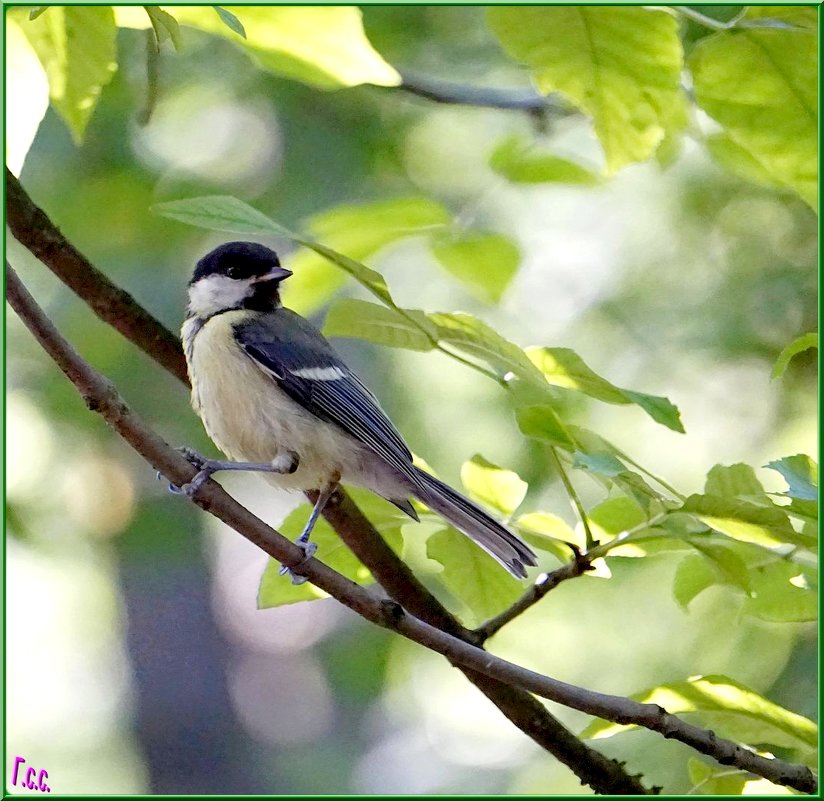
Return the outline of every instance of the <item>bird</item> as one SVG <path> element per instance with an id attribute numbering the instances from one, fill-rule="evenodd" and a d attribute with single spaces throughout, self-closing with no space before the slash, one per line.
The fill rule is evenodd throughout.
<path id="1" fill-rule="evenodd" d="M 191 402 L 212 441 L 228 460 L 209 459 L 189 448 L 180 449 L 198 471 L 193 480 L 178 490 L 192 497 L 213 473 L 224 470 L 260 471 L 274 486 L 287 490 L 318 491 L 317 501 L 297 542 L 308 560 L 317 550 L 309 538 L 316 521 L 341 482 L 368 489 L 418 520 L 411 498 L 416 498 L 474 541 L 517 578 L 526 578 L 526 568 L 537 564 L 534 552 L 520 539 L 473 502 L 442 481 L 413 464 L 413 454 L 374 396 L 314 325 L 281 303 L 281 284 L 292 275 L 273 250 L 259 243 L 234 241 L 217 246 L 197 262 L 188 286 L 188 302 L 181 335 L 191 386 Z M 280 569 L 298 583 L 304 580 L 297 567 Z"/>

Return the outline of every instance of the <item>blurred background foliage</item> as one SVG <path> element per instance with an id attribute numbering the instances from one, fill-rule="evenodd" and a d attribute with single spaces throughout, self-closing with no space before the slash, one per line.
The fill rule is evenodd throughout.
<path id="1" fill-rule="evenodd" d="M 199 195 L 234 195 L 270 216 L 380 270 L 401 307 L 468 311 L 517 344 L 574 348 L 596 371 L 621 386 L 665 396 L 679 406 L 687 435 L 658 426 L 637 407 L 600 404 L 568 392 L 560 402 L 565 417 L 596 431 L 686 494 L 701 491 L 713 464 L 747 463 L 769 492 L 786 491 L 782 476 L 761 466 L 791 454 L 814 453 L 817 439 L 816 349 L 800 352 L 776 381 L 769 374 L 783 347 L 817 327 L 817 225 L 807 175 L 794 184 L 732 164 L 716 123 L 692 105 L 684 132 L 651 158 L 605 175 L 605 159 L 589 119 L 564 104 L 543 114 L 433 103 L 393 85 L 400 73 L 524 92 L 530 75 L 492 35 L 519 23 L 476 7 L 365 7 L 360 15 L 347 9 L 234 9 L 258 61 L 252 61 L 211 7 L 171 8 L 180 30 L 155 11 L 158 48 L 138 8 L 117 9 L 116 47 L 94 67 L 107 75 L 100 93 L 56 97 L 45 112 L 46 77 L 38 62 L 56 35 L 58 7 L 38 15 L 19 8 L 7 28 L 9 160 L 27 190 L 80 250 L 173 330 L 179 328 L 192 264 L 226 237 L 151 214 L 153 204 Z M 54 791 L 65 793 L 578 793 L 578 780 L 515 729 L 441 658 L 364 623 L 328 600 L 258 610 L 255 602 L 266 556 L 155 481 L 151 470 L 90 414 L 12 314 L 7 317 L 7 751 L 48 769 Z M 626 695 L 700 674 L 725 674 L 796 713 L 817 719 L 815 624 L 791 597 L 783 611 L 760 615 L 740 586 L 711 576 L 697 598 L 673 595 L 684 553 L 664 550 L 642 559 L 610 558 L 611 580 L 589 575 L 567 583 L 491 641 L 492 651 L 585 688 Z M 542 443 L 522 437 L 500 387 L 440 354 L 386 349 L 348 338 L 335 343 L 382 402 L 415 451 L 453 484 L 473 453 L 516 472 L 530 485 L 521 511 L 550 510 L 574 529 L 577 519 Z M 103 324 L 10 237 L 8 258 L 60 329 L 168 441 L 212 452 L 182 386 Z M 669 792 L 778 792 L 781 788 L 733 775 L 648 731 L 628 731 L 594 744 Z M 322 325 L 330 301 L 363 295 L 342 272 L 281 238 L 264 238 L 296 273 L 284 301 Z M 226 477 L 225 486 L 270 524 L 278 525 L 301 499 L 277 495 L 253 478 Z M 718 31 L 687 15 L 676 19 L 688 59 Z M 576 470 L 573 479 L 588 510 L 606 498 L 603 485 Z M 428 563 L 420 527 L 405 526 L 404 543 L 420 565 Z M 299 26 L 323 35 L 307 69 Z M 742 7 L 702 9 L 721 22 L 740 18 Z M 589 722 L 582 714 L 552 709 L 578 732 Z M 284 30 L 291 33 L 274 56 L 264 48 Z M 10 150 L 37 131 L 27 155 Z M 83 23 L 74 35 L 100 35 Z"/>

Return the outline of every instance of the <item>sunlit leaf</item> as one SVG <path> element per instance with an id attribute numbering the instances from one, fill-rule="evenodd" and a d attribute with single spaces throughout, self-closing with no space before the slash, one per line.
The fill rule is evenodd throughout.
<path id="1" fill-rule="evenodd" d="M 406 197 L 369 203 L 340 205 L 311 217 L 303 227 L 312 238 L 354 259 L 363 261 L 389 244 L 408 237 L 425 235 L 450 223 L 450 215 L 441 205 L 422 197 Z M 290 267 L 295 273 L 286 285 L 284 296 L 290 307 L 304 314 L 315 311 L 326 303 L 343 282 L 343 277 L 325 257 L 308 248 L 301 248 L 290 257 Z"/>
<path id="2" fill-rule="evenodd" d="M 545 512 L 532 512 L 519 516 L 513 523 L 525 541 L 537 549 L 550 552 L 561 562 L 568 561 L 574 553 L 565 543 L 571 543 L 583 549 L 585 545 L 584 537 L 571 528 L 566 521 L 554 514 Z"/>
<path id="3" fill-rule="evenodd" d="M 356 299 L 344 298 L 335 302 L 327 315 L 323 331 L 326 336 L 332 337 L 355 338 L 386 346 L 421 351 L 427 351 L 433 348 L 436 335 L 434 327 L 423 312 L 416 310 L 399 310 Z"/>
<path id="4" fill-rule="evenodd" d="M 156 38 L 158 46 L 163 42 L 167 40 L 171 40 L 175 49 L 180 52 L 183 45 L 177 20 L 170 14 L 155 6 L 143 6 L 150 19 Z"/>
<path id="5" fill-rule="evenodd" d="M 641 8 L 593 7 L 511 7 L 497 6 L 488 10 L 489 24 L 508 54 L 531 67 L 536 85 L 546 94 L 557 90 L 593 118 L 596 133 L 606 153 L 608 170 L 614 172 L 628 164 L 646 159 L 654 153 L 675 116 L 672 109 L 681 101 L 679 84 L 683 56 L 675 18 L 666 12 Z"/>
<path id="6" fill-rule="evenodd" d="M 453 275 L 483 299 L 495 303 L 499 301 L 517 272 L 520 261 L 520 250 L 509 238 L 499 234 L 476 231 L 472 231 L 459 235 L 444 234 L 431 240 L 432 251 L 440 263 Z"/>
<path id="7" fill-rule="evenodd" d="M 623 532 L 633 529 L 646 522 L 647 517 L 640 505 L 633 499 L 627 496 L 618 496 L 601 502 L 586 513 L 595 538 L 600 541 L 609 541 Z"/>
<path id="8" fill-rule="evenodd" d="M 526 349 L 526 354 L 550 384 L 575 390 L 602 401 L 613 404 L 637 404 L 653 419 L 673 430 L 683 433 L 684 429 L 680 419 L 680 411 L 666 398 L 619 388 L 594 372 L 575 351 L 565 348 L 534 347 Z"/>
<path id="9" fill-rule="evenodd" d="M 659 686 L 630 696 L 643 703 L 659 704 L 672 714 L 694 712 L 703 724 L 712 728 L 719 736 L 750 745 L 766 744 L 789 748 L 815 747 L 817 743 L 817 727 L 813 722 L 770 701 L 752 690 L 725 676 L 710 675 Z M 580 734 L 581 738 L 598 739 L 611 736 L 630 727 L 597 719 Z"/>
<path id="10" fill-rule="evenodd" d="M 809 333 L 799 337 L 785 347 L 779 355 L 770 374 L 773 379 L 783 376 L 790 362 L 794 356 L 809 349 L 818 347 L 818 337 L 817 333 Z"/>
<path id="11" fill-rule="evenodd" d="M 234 17 L 246 33 L 245 39 L 239 41 L 235 34 L 239 32 L 209 6 L 175 6 L 175 15 L 179 22 L 227 38 L 248 52 L 263 69 L 324 89 L 333 89 L 368 83 L 385 86 L 400 84 L 400 75 L 373 48 L 364 34 L 361 10 L 353 6 L 330 6 L 320 7 L 298 6 L 227 6 L 222 8 Z"/>
<path id="12" fill-rule="evenodd" d="M 522 349 L 500 335 L 485 323 L 470 314 L 457 312 L 453 313 L 429 313 L 429 318 L 436 326 L 440 340 L 469 355 L 483 360 L 496 370 L 502 378 L 510 373 L 542 387 L 546 385 L 542 375 L 535 367 Z"/>
<path id="13" fill-rule="evenodd" d="M 752 597 L 746 600 L 743 612 L 771 622 L 797 622 L 816 621 L 818 617 L 817 573 L 786 561 L 777 560 L 751 571 Z"/>
<path id="14" fill-rule="evenodd" d="M 738 147 L 747 152 L 776 185 L 794 189 L 812 208 L 817 206 L 817 46 L 815 30 L 765 29 L 749 29 L 721 32 L 705 37 L 697 44 L 689 58 L 697 103 L 724 128 L 726 134 Z"/>
<path id="15" fill-rule="evenodd" d="M 21 26 L 44 68 L 48 79 L 50 99 L 55 109 L 68 126 L 74 141 L 79 144 L 82 140 L 89 120 L 97 104 L 102 90 L 110 81 L 117 68 L 116 37 L 117 30 L 112 9 L 104 6 L 51 6 L 50 11 Z"/>
<path id="16" fill-rule="evenodd" d="M 747 496 L 756 497 L 765 497 L 764 488 L 758 480 L 752 467 L 741 462 L 730 466 L 716 465 L 709 471 L 705 485 L 705 492 L 710 495 L 737 497 Z"/>
<path id="17" fill-rule="evenodd" d="M 720 767 L 716 764 L 710 765 L 692 757 L 688 762 L 688 773 L 693 786 L 689 793 L 719 796 L 740 796 L 750 774 L 746 771 L 728 767 Z"/>
<path id="18" fill-rule="evenodd" d="M 818 15 L 817 8 L 813 6 L 784 6 L 765 5 L 761 6 L 749 6 L 746 11 L 745 20 L 777 20 L 794 26 L 812 29 L 817 29 Z"/>
<path id="19" fill-rule="evenodd" d="M 516 411 L 516 419 L 520 429 L 526 436 L 557 446 L 569 451 L 575 451 L 576 443 L 572 440 L 554 408 L 548 404 L 519 407 Z"/>
<path id="20" fill-rule="evenodd" d="M 371 583 L 372 577 L 369 571 L 345 545 L 328 523 L 321 516 L 313 530 L 311 539 L 318 547 L 316 558 L 356 583 L 363 584 Z M 262 576 L 258 594 L 258 608 L 268 608 L 325 597 L 325 593 L 309 583 L 294 586 L 289 577 L 280 575 L 280 563 L 270 559 Z M 401 528 L 409 519 L 402 512 L 384 500 L 364 490 L 353 488 L 349 492 L 362 511 L 396 553 L 400 553 L 402 547 Z M 277 530 L 284 536 L 293 540 L 301 533 L 311 510 L 310 505 L 306 504 L 294 510 Z"/>
<path id="21" fill-rule="evenodd" d="M 476 454 L 461 466 L 461 481 L 472 498 L 508 517 L 521 505 L 529 486 L 513 471 L 502 468 L 488 461 L 481 456 Z"/>
<path id="22" fill-rule="evenodd" d="M 490 158 L 489 164 L 495 172 L 515 183 L 558 183 L 591 186 L 598 184 L 601 179 L 589 169 L 577 163 L 543 151 L 536 146 L 528 143 L 517 136 L 510 136 L 497 145 Z"/>
<path id="23" fill-rule="evenodd" d="M 245 39 L 247 38 L 245 28 L 236 16 L 221 6 L 213 6 L 214 9 L 223 23 L 230 29 Z"/>
<path id="24" fill-rule="evenodd" d="M 450 527 L 434 534 L 427 541 L 427 556 L 442 565 L 444 569 L 438 576 L 449 591 L 467 605 L 474 617 L 474 623 L 478 623 L 501 612 L 518 598 L 523 591 L 523 584 L 507 572 L 501 565 L 467 537 Z"/>
<path id="25" fill-rule="evenodd" d="M 799 454 L 768 463 L 766 467 L 779 472 L 788 484 L 789 489 L 786 496 L 803 501 L 818 501 L 818 493 L 817 463 L 807 455 Z"/>
<path id="26" fill-rule="evenodd" d="M 777 507 L 762 507 L 740 500 L 724 496 L 693 494 L 682 505 L 682 511 L 693 514 L 712 528 L 734 539 L 761 545 L 769 548 L 789 544 L 799 544 L 800 540 L 793 528 L 785 512 Z"/>

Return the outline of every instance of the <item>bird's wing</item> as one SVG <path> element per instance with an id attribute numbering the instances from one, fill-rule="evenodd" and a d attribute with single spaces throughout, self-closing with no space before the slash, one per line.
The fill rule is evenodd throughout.
<path id="1" fill-rule="evenodd" d="M 380 407 L 376 399 L 355 374 L 348 368 L 321 334 L 303 318 L 287 309 L 280 309 L 275 312 L 253 318 L 234 327 L 236 341 L 245 352 L 289 397 L 320 419 L 335 424 L 369 448 L 416 484 L 417 477 L 412 465 L 412 454 L 400 435 Z"/>

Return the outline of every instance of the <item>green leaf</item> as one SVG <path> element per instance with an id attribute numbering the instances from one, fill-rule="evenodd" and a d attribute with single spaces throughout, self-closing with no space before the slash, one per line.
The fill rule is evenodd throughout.
<path id="1" fill-rule="evenodd" d="M 618 496 L 602 502 L 591 509 L 587 514 L 587 518 L 593 531 L 594 537 L 600 541 L 610 541 L 622 533 L 635 528 L 646 522 L 647 516 L 637 502 L 628 496 Z"/>
<path id="2" fill-rule="evenodd" d="M 327 337 L 355 338 L 386 346 L 419 351 L 428 351 L 433 349 L 436 338 L 436 330 L 423 312 L 416 310 L 406 310 L 400 311 L 357 299 L 344 298 L 335 302 L 327 315 L 323 331 Z"/>
<path id="3" fill-rule="evenodd" d="M 496 173 L 515 183 L 558 183 L 591 186 L 600 183 L 601 179 L 590 170 L 581 165 L 550 153 L 543 152 L 534 145 L 524 142 L 519 136 L 510 136 L 497 145 L 490 158 L 489 164 Z"/>
<path id="4" fill-rule="evenodd" d="M 217 196 L 203 196 L 159 203 L 151 207 L 152 212 L 190 225 L 208 229 L 232 233 L 276 236 L 290 238 L 295 237 L 292 233 L 246 203 L 232 196 L 221 195 Z"/>
<path id="5" fill-rule="evenodd" d="M 341 205 L 315 215 L 308 220 L 304 228 L 314 239 L 354 259 L 363 261 L 389 244 L 411 236 L 419 236 L 449 223 L 451 217 L 441 205 L 422 197 L 407 197 L 368 203 Z M 290 266 L 294 274 L 285 287 L 285 297 L 290 307 L 304 314 L 314 312 L 329 300 L 342 283 L 343 277 L 323 256 L 308 248 L 300 248 L 290 259 Z"/>
<path id="6" fill-rule="evenodd" d="M 692 600 L 705 590 L 717 582 L 717 574 L 707 559 L 700 555 L 694 553 L 688 555 L 678 563 L 673 582 L 673 594 L 676 601 L 683 610 L 687 611 Z"/>
<path id="7" fill-rule="evenodd" d="M 363 29 L 361 10 L 352 6 L 323 7 L 289 6 L 230 6 L 222 9 L 233 16 L 246 33 L 246 39 L 239 41 L 234 34 L 240 32 L 221 15 L 216 15 L 210 6 L 175 6 L 175 13 L 179 22 L 226 38 L 247 51 L 264 70 L 291 78 L 321 89 L 335 89 L 368 83 L 383 86 L 397 86 L 401 81 L 400 75 L 370 44 Z"/>
<path id="8" fill-rule="evenodd" d="M 756 568 L 751 571 L 752 595 L 745 603 L 743 611 L 748 614 L 770 622 L 803 622 L 818 620 L 817 574 L 802 568 L 795 564 L 781 560 L 777 560 L 768 564 Z"/>
<path id="9" fill-rule="evenodd" d="M 812 29 L 816 29 L 818 24 L 818 13 L 816 8 L 811 6 L 751 6 L 746 9 L 745 20 L 776 20 L 799 27 Z"/>
<path id="10" fill-rule="evenodd" d="M 710 527 L 736 540 L 753 543 L 769 548 L 790 544 L 796 545 L 801 542 L 784 511 L 777 507 L 762 507 L 740 500 L 724 496 L 693 494 L 684 503 L 680 510 L 693 514 Z"/>
<path id="11" fill-rule="evenodd" d="M 565 543 L 572 543 L 581 549 L 585 547 L 584 537 L 571 528 L 568 523 L 556 515 L 544 512 L 533 512 L 519 516 L 514 522 L 515 527 L 527 543 L 538 549 L 552 553 L 559 561 L 564 562 L 568 561 L 572 555 L 572 551 Z"/>
<path id="12" fill-rule="evenodd" d="M 152 207 L 152 212 L 192 225 L 209 229 L 237 233 L 278 236 L 288 238 L 296 243 L 311 249 L 342 269 L 368 289 L 387 305 L 394 307 L 394 303 L 384 280 L 380 274 L 351 258 L 319 243 L 303 238 L 280 225 L 239 199 L 229 196 L 203 196 L 157 204 Z"/>
<path id="13" fill-rule="evenodd" d="M 439 340 L 469 355 L 487 362 L 503 378 L 510 373 L 533 383 L 539 387 L 545 387 L 546 383 L 541 375 L 520 347 L 502 337 L 489 326 L 470 314 L 458 312 L 454 313 L 429 313 L 429 318 L 436 326 Z"/>
<path id="14" fill-rule="evenodd" d="M 615 172 L 625 165 L 644 160 L 653 154 L 676 117 L 676 108 L 680 102 L 680 75 L 683 59 L 676 21 L 670 13 L 639 8 L 595 7 L 500 7 L 487 10 L 489 23 L 507 53 L 530 66 L 537 86 L 545 94 L 557 90 L 593 118 L 596 133 L 605 151 L 609 172 Z"/>
<path id="15" fill-rule="evenodd" d="M 163 42 L 167 40 L 171 40 L 176 51 L 181 51 L 183 46 L 179 26 L 177 20 L 170 14 L 155 6 L 143 6 L 151 22 L 155 35 L 158 47 Z"/>
<path id="16" fill-rule="evenodd" d="M 741 796 L 750 774 L 745 771 L 733 769 L 726 767 L 711 766 L 697 759 L 689 758 L 688 763 L 688 771 L 692 787 L 690 795 L 700 790 L 700 794 L 718 796 Z"/>
<path id="17" fill-rule="evenodd" d="M 220 6 L 213 6 L 221 21 L 230 29 L 245 39 L 248 38 L 244 27 L 235 15 Z"/>
<path id="18" fill-rule="evenodd" d="M 807 455 L 799 454 L 768 463 L 765 467 L 779 472 L 788 484 L 789 491 L 785 494 L 789 497 L 800 500 L 817 502 L 818 494 L 817 463 Z"/>
<path id="19" fill-rule="evenodd" d="M 610 453 L 584 453 L 580 451 L 576 451 L 573 455 L 574 456 L 573 467 L 601 475 L 610 478 L 614 478 L 627 470 L 626 466 L 615 456 Z"/>
<path id="20" fill-rule="evenodd" d="M 571 439 L 565 427 L 553 407 L 547 404 L 519 407 L 516 411 L 516 419 L 521 432 L 527 436 L 562 448 L 569 451 L 575 451 L 576 443 Z"/>
<path id="21" fill-rule="evenodd" d="M 35 20 L 43 14 L 49 9 L 49 6 L 35 6 L 30 9 L 28 19 L 31 21 Z"/>
<path id="22" fill-rule="evenodd" d="M 480 455 L 476 454 L 461 466 L 461 480 L 471 498 L 495 510 L 505 517 L 508 517 L 521 505 L 529 486 L 513 471 L 502 468 L 486 460 Z"/>
<path id="23" fill-rule="evenodd" d="M 767 168 L 760 163 L 749 150 L 739 144 L 724 132 L 708 136 L 705 141 L 708 150 L 715 160 L 723 167 L 744 180 L 774 188 L 784 188 L 783 184 L 777 182 Z"/>
<path id="24" fill-rule="evenodd" d="M 318 547 L 316 557 L 325 564 L 360 585 L 373 582 L 369 571 L 345 545 L 327 522 L 321 517 L 313 529 L 312 540 Z M 268 608 L 325 597 L 325 593 L 307 582 L 297 586 L 292 584 L 288 576 L 279 575 L 280 563 L 270 559 L 261 579 L 258 595 L 258 608 Z M 360 508 L 391 547 L 399 554 L 402 547 L 401 528 L 409 519 L 395 507 L 371 493 L 357 488 L 350 488 L 349 492 Z M 278 529 L 284 537 L 295 540 L 302 531 L 311 510 L 308 505 L 302 505 L 293 511 Z"/>
<path id="25" fill-rule="evenodd" d="M 450 527 L 434 534 L 427 540 L 427 556 L 443 565 L 443 570 L 438 576 L 448 590 L 468 606 L 474 618 L 474 623 L 479 623 L 501 612 L 515 601 L 523 591 L 523 585 L 476 544 Z"/>
<path id="26" fill-rule="evenodd" d="M 663 706 L 669 712 L 674 714 L 695 712 L 703 724 L 711 727 L 719 736 L 754 746 L 762 744 L 788 748 L 817 747 L 817 727 L 813 722 L 770 701 L 752 690 L 725 676 L 710 675 L 694 677 L 686 681 L 662 685 L 631 696 L 634 700 Z M 597 719 L 579 735 L 584 738 L 597 739 L 611 736 L 630 727 Z"/>
<path id="27" fill-rule="evenodd" d="M 705 485 L 705 492 L 709 495 L 736 497 L 749 496 L 753 497 L 766 498 L 764 488 L 758 480 L 752 467 L 742 463 L 738 463 L 728 466 L 717 464 L 709 471 Z"/>
<path id="28" fill-rule="evenodd" d="M 520 251 L 512 241 L 503 235 L 476 231 L 472 231 L 459 236 L 449 235 L 433 238 L 431 245 L 433 253 L 447 271 L 458 279 L 484 300 L 498 303 L 517 271 L 520 261 Z"/>
<path id="29" fill-rule="evenodd" d="M 684 433 L 678 408 L 666 398 L 619 388 L 594 372 L 574 350 L 564 348 L 534 347 L 526 349 L 526 355 L 541 372 L 548 383 L 581 392 L 589 396 L 607 403 L 616 404 L 637 404 L 654 420 L 677 432 Z"/>
<path id="30" fill-rule="evenodd" d="M 751 156 L 775 185 L 793 189 L 813 208 L 817 208 L 817 44 L 814 30 L 749 29 L 721 32 L 704 38 L 696 46 L 689 58 L 697 103 L 722 126 L 730 140 Z"/>
<path id="31" fill-rule="evenodd" d="M 39 16 L 22 27 L 47 75 L 51 103 L 67 125 L 76 144 L 81 144 L 88 123 L 99 99 L 103 87 L 108 84 L 117 68 L 116 55 L 116 28 L 113 11 L 110 7 L 76 6 L 50 6 L 50 14 Z"/>
<path id="32" fill-rule="evenodd" d="M 752 592 L 749 569 L 745 561 L 732 549 L 719 542 L 715 542 L 707 538 L 694 537 L 689 539 L 690 544 L 711 564 L 718 578 L 721 582 L 738 588 L 748 595 Z"/>
<path id="33" fill-rule="evenodd" d="M 770 377 L 774 379 L 783 376 L 792 358 L 800 353 L 812 348 L 818 348 L 818 337 L 817 333 L 808 333 L 797 338 L 782 350 L 776 361 Z"/>

